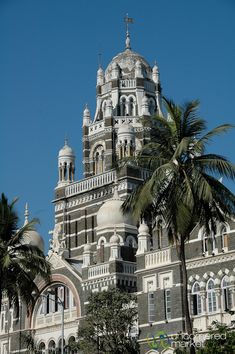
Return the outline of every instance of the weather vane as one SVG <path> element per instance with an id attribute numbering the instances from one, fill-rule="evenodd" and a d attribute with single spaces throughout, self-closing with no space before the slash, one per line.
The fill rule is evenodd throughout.
<path id="1" fill-rule="evenodd" d="M 124 21 L 126 25 L 126 31 L 128 34 L 129 27 L 128 27 L 130 23 L 133 23 L 134 21 L 134 19 L 129 17 L 127 13 L 125 17 L 124 16 Z"/>

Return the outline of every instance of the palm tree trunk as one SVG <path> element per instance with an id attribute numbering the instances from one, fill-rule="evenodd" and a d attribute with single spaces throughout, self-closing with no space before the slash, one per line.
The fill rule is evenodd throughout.
<path id="1" fill-rule="evenodd" d="M 183 314 L 185 318 L 185 324 L 187 333 L 190 337 L 191 338 L 190 343 L 190 354 L 195 354 L 195 350 L 194 343 L 192 335 L 193 335 L 192 322 L 190 316 L 189 306 L 188 297 L 188 281 L 186 265 L 185 250 L 185 244 L 183 239 L 181 237 L 181 243 L 179 248 L 178 249 L 178 256 L 181 263 L 182 281 L 182 296 Z"/>

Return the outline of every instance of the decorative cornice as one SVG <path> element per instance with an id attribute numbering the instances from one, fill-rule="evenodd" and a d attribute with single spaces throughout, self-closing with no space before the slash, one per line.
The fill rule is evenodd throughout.
<path id="1" fill-rule="evenodd" d="M 229 254 L 229 253 L 221 255 L 215 256 L 209 258 L 205 258 L 195 261 L 187 261 L 187 269 L 191 269 L 203 267 L 210 265 L 218 264 L 224 262 L 232 261 L 235 260 L 235 254 L 234 252 Z"/>

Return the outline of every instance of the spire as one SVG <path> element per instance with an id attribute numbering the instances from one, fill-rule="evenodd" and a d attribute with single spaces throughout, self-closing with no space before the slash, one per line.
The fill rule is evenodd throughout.
<path id="1" fill-rule="evenodd" d="M 128 17 L 128 15 L 127 13 L 124 19 L 124 21 L 126 25 L 126 35 L 125 48 L 130 50 L 131 48 L 130 39 L 129 28 L 129 24 L 134 22 L 133 19 L 133 18 Z"/>
<path id="2" fill-rule="evenodd" d="M 28 224 L 29 221 L 28 220 L 29 212 L 28 208 L 28 204 L 26 201 L 25 208 L 24 216 L 25 216 L 24 226 Z"/>

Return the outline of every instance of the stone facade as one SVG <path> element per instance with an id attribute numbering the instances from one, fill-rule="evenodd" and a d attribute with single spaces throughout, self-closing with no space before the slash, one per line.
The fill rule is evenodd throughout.
<path id="1" fill-rule="evenodd" d="M 54 203 L 55 211 L 55 227 L 51 232 L 50 247 L 48 258 L 52 266 L 52 278 L 50 284 L 38 281 L 41 296 L 37 300 L 32 311 L 28 316 L 23 303 L 18 317 L 3 304 L 0 321 L 0 354 L 26 352 L 25 335 L 30 332 L 42 353 L 53 353 L 60 347 L 62 318 L 61 301 L 64 305 L 64 332 L 65 346 L 75 339 L 80 320 L 85 314 L 84 307 L 89 293 L 106 289 L 111 286 L 120 287 L 129 292 L 137 292 L 139 315 L 139 340 L 142 354 L 151 353 L 172 353 L 171 348 L 164 348 L 157 344 L 154 348 L 152 338 L 159 339 L 159 333 L 174 334 L 185 329 L 182 314 L 181 292 L 182 292 L 180 267 L 175 248 L 168 244 L 163 221 L 157 220 L 155 229 L 150 232 L 147 224 L 136 225 L 130 215 L 123 215 L 120 208 L 126 196 L 148 176 L 148 171 L 134 168 L 128 164 L 117 173 L 115 169 L 115 163 L 124 157 L 135 156 L 149 138 L 149 130 L 143 127 L 141 119 L 157 113 L 161 116 L 161 89 L 158 69 L 155 64 L 152 69 L 143 57 L 131 50 L 129 33 L 127 33 L 126 50 L 114 57 L 105 71 L 100 67 L 97 73 L 96 110 L 93 120 L 86 105 L 83 116 L 83 155 L 84 179 L 75 182 L 75 156 L 67 141 L 58 156 L 58 181 L 55 191 Z M 189 278 L 189 298 L 192 305 L 193 326 L 199 331 L 205 332 L 214 319 L 228 324 L 232 321 L 229 311 L 235 308 L 235 271 L 234 267 L 235 251 L 235 223 L 231 221 L 230 225 L 218 225 L 218 234 L 206 238 L 202 230 L 195 229 L 186 249 Z M 34 235 L 34 242 L 40 242 L 39 237 Z"/>

